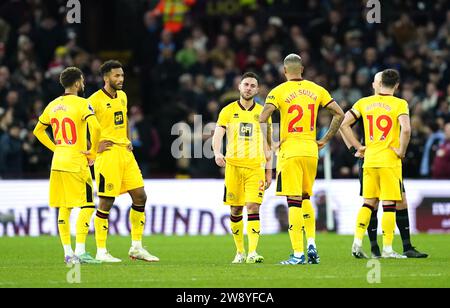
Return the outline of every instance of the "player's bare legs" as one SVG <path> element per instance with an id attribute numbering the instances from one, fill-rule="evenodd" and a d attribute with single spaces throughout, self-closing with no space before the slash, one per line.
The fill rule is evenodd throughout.
<path id="1" fill-rule="evenodd" d="M 244 236 L 243 229 L 244 225 L 243 220 L 243 206 L 230 206 L 230 225 L 233 237 L 236 247 L 236 255 L 232 263 L 235 264 L 245 263 L 246 259 L 246 254 L 244 244 Z"/>
<path id="2" fill-rule="evenodd" d="M 115 198 L 111 197 L 105 197 L 99 196 L 99 202 L 98 209 L 94 220 L 95 230 L 95 235 L 97 247 L 97 252 L 96 259 L 108 263 L 116 263 L 121 262 L 121 260 L 113 257 L 108 252 L 106 247 L 106 243 L 108 232 L 109 225 L 108 220 L 110 211 L 114 204 Z"/>
<path id="3" fill-rule="evenodd" d="M 248 242 L 249 246 L 247 259 L 246 262 L 249 263 L 262 263 L 264 260 L 264 258 L 256 252 L 259 240 L 260 234 L 260 204 L 254 203 L 248 203 L 246 204 L 248 216 L 247 230 Z"/>
<path id="4" fill-rule="evenodd" d="M 292 247 L 294 252 L 288 260 L 280 262 L 281 264 L 288 265 L 305 264 L 306 262 L 304 253 L 302 228 L 304 224 L 303 214 L 302 207 L 302 196 L 288 196 L 287 199 L 289 210 L 289 234 L 291 242 Z"/>
<path id="5" fill-rule="evenodd" d="M 156 262 L 160 259 L 150 254 L 147 250 L 143 249 L 142 242 L 146 219 L 145 212 L 145 208 L 147 200 L 147 196 L 144 187 L 141 187 L 136 189 L 129 191 L 133 203 L 131 207 L 129 219 L 130 219 L 131 229 L 132 243 L 131 247 L 129 251 L 129 255 L 132 260 L 142 260 L 148 262 Z"/>

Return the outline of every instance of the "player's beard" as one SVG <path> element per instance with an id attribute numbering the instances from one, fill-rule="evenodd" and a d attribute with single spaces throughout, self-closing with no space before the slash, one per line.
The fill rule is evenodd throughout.
<path id="1" fill-rule="evenodd" d="M 111 87 L 116 91 L 121 91 L 123 89 L 123 85 L 121 86 L 120 86 L 116 84 L 110 83 Z"/>
<path id="2" fill-rule="evenodd" d="M 83 88 L 78 91 L 78 96 L 82 98 L 85 98 L 85 92 Z"/>
<path id="3" fill-rule="evenodd" d="M 249 101 L 254 99 L 257 95 L 257 94 L 247 96 L 244 94 L 242 94 L 241 97 L 246 100 Z"/>

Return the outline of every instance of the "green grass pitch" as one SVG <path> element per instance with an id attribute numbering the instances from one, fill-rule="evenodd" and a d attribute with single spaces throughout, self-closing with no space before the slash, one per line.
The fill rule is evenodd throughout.
<path id="1" fill-rule="evenodd" d="M 112 255 L 124 259 L 122 264 L 82 265 L 80 274 L 81 284 L 69 284 L 66 279 L 69 269 L 63 263 L 62 250 L 57 237 L 24 238 L 0 238 L 0 288 L 17 287 L 49 287 L 53 288 L 68 287 L 119 287 L 134 288 L 138 287 L 155 288 L 281 288 L 326 287 L 450 287 L 450 235 L 418 235 L 413 237 L 413 242 L 419 249 L 431 254 L 428 259 L 380 260 L 381 284 L 369 284 L 367 278 L 369 271 L 367 260 L 355 260 L 350 254 L 352 237 L 332 234 L 319 234 L 317 240 L 321 261 L 321 265 L 287 266 L 278 265 L 279 261 L 286 259 L 290 252 L 290 244 L 288 234 L 261 236 L 259 248 L 259 253 L 265 257 L 265 264 L 243 265 L 230 265 L 234 255 L 234 246 L 231 236 L 179 237 L 154 236 L 145 238 L 144 242 L 151 252 L 161 258 L 161 262 L 152 264 L 128 260 L 127 255 L 130 241 L 128 237 L 109 236 L 108 246 Z M 93 236 L 88 237 L 88 249 L 93 255 L 95 251 Z M 396 236 L 394 249 L 401 252 L 399 245 L 400 239 Z M 366 238 L 366 252 L 368 248 Z"/>

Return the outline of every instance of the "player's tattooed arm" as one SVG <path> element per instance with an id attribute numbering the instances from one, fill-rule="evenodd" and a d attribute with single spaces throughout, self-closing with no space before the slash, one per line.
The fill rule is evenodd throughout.
<path id="1" fill-rule="evenodd" d="M 322 149 L 335 135 L 338 132 L 341 125 L 344 119 L 344 113 L 340 106 L 335 102 L 330 103 L 326 108 L 332 115 L 332 121 L 329 129 L 323 138 L 317 142 L 319 146 L 319 149 Z"/>
<path id="2" fill-rule="evenodd" d="M 358 119 L 356 115 L 353 111 L 348 111 L 345 116 L 344 120 L 340 128 L 340 132 L 345 143 L 355 157 L 363 158 L 364 156 L 365 148 L 357 139 L 352 129 L 352 126 L 356 121 Z"/>

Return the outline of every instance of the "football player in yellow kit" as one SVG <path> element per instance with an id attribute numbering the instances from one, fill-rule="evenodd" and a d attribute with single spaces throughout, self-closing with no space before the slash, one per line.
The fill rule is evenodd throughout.
<path id="1" fill-rule="evenodd" d="M 231 207 L 231 228 L 237 251 L 236 255 L 232 263 L 262 263 L 264 258 L 256 252 L 260 235 L 260 207 L 262 203 L 265 190 L 269 187 L 272 180 L 272 161 L 266 161 L 263 146 L 264 141 L 259 123 L 259 117 L 263 108 L 254 101 L 254 97 L 258 94 L 259 84 L 259 79 L 257 75 L 249 72 L 243 75 L 239 87 L 240 99 L 228 105 L 220 112 L 213 140 L 213 148 L 217 165 L 225 168 L 225 181 L 224 204 Z M 247 257 L 244 246 L 244 232 L 243 211 L 244 205 L 247 209 L 248 218 L 247 227 L 247 232 L 249 248 Z M 221 149 L 225 133 L 227 137 L 226 157 L 222 154 Z"/>
<path id="2" fill-rule="evenodd" d="M 318 158 L 318 150 L 324 147 L 337 132 L 345 114 L 326 89 L 312 82 L 302 78 L 304 69 L 301 57 L 295 54 L 290 54 L 284 60 L 285 75 L 288 81 L 273 89 L 268 95 L 265 107 L 259 121 L 264 124 L 274 111 L 278 109 L 281 115 L 280 135 L 279 166 L 277 173 L 277 196 L 287 196 L 289 211 L 289 233 L 294 254 L 287 260 L 280 264 L 306 264 L 306 259 L 304 253 L 302 228 L 305 224 L 304 219 L 303 202 L 308 201 L 313 194 L 313 185 L 317 174 Z M 317 141 L 316 132 L 317 115 L 320 107 L 325 108 L 332 114 L 333 118 L 328 132 L 321 140 Z M 320 260 L 314 238 L 308 238 L 308 264 L 318 264 Z"/>
<path id="3" fill-rule="evenodd" d="M 357 258 L 367 258 L 362 249 L 362 241 L 374 210 L 380 199 L 383 204 L 382 230 L 383 234 L 383 251 L 381 255 L 384 258 L 407 258 L 397 253 L 392 249 L 395 227 L 395 219 L 397 204 L 401 205 L 402 199 L 403 182 L 402 173 L 402 160 L 405 156 L 411 133 L 408 103 L 405 100 L 395 97 L 394 94 L 400 83 L 400 75 L 396 70 L 388 69 L 381 74 L 381 86 L 379 92 L 372 96 L 360 99 L 349 112 L 355 120 L 362 119 L 364 126 L 365 146 L 361 145 L 355 137 L 351 128 L 352 122 L 347 119 L 342 125 L 341 130 L 345 140 L 351 144 L 356 150 L 356 156 L 364 157 L 362 190 L 364 199 L 364 204 L 358 215 L 354 241 L 352 248 L 352 254 Z"/>
<path id="4" fill-rule="evenodd" d="M 109 214 L 116 197 L 128 192 L 133 202 L 130 212 L 130 218 L 132 243 L 128 254 L 131 259 L 152 262 L 156 262 L 160 260 L 142 247 L 142 239 L 146 220 L 145 209 L 147 198 L 142 174 L 133 153 L 133 148 L 130 140 L 127 115 L 128 105 L 127 96 L 123 90 L 124 72 L 121 62 L 111 60 L 104 63 L 101 67 L 101 72 L 106 86 L 92 95 L 89 99 L 92 104 L 101 127 L 101 134 L 98 155 L 95 165 L 95 174 L 100 202 L 95 219 L 97 250 L 96 259 L 106 262 L 115 263 L 122 261 L 112 256 L 106 249 L 106 243 L 108 231 L 108 222 Z"/>
<path id="5" fill-rule="evenodd" d="M 93 195 L 93 185 L 89 167 L 95 159 L 100 135 L 100 127 L 94 113 L 93 109 L 87 100 L 78 96 L 78 92 L 84 92 L 84 78 L 82 73 L 78 68 L 70 67 L 61 72 L 60 81 L 65 90 L 64 95 L 56 99 L 49 104 L 41 115 L 34 131 L 37 138 L 41 143 L 54 152 L 51 169 L 50 182 L 49 203 L 50 207 L 59 208 L 58 221 L 59 234 L 64 248 L 66 263 L 99 263 L 85 251 L 85 244 L 89 229 L 89 225 L 92 214 L 95 210 Z M 81 207 L 76 226 L 76 249 L 74 254 L 71 244 L 70 221 L 71 209 Z M 92 149 L 88 152 L 87 127 L 89 127 Z M 46 127 L 52 127 L 54 141 L 46 134 Z"/>

